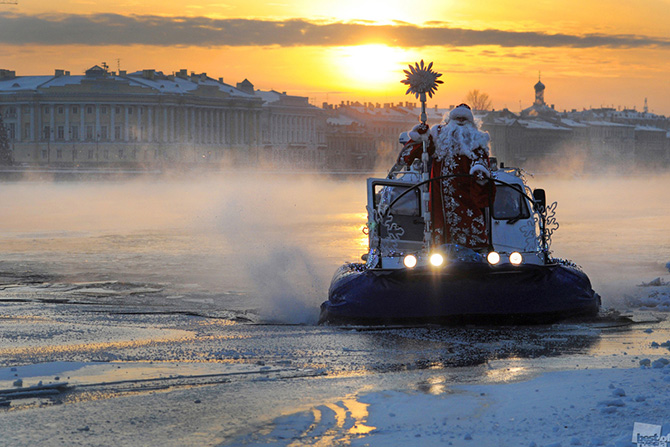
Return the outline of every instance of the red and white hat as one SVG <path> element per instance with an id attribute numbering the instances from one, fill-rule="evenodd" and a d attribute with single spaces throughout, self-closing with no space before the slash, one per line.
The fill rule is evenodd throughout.
<path id="1" fill-rule="evenodd" d="M 474 124 L 474 117 L 472 113 L 471 108 L 466 104 L 460 104 L 452 110 L 449 114 L 449 120 L 464 121 L 468 121 Z"/>

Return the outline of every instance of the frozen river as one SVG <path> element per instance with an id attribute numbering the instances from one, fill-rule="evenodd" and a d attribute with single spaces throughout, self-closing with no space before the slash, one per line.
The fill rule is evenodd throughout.
<path id="1" fill-rule="evenodd" d="M 669 351 L 660 345 L 670 339 L 667 263 L 670 259 L 669 176 L 630 176 L 558 179 L 530 178 L 531 186 L 546 188 L 549 201 L 558 200 L 559 230 L 554 234 L 553 255 L 573 260 L 584 268 L 607 309 L 599 320 L 534 327 L 473 327 L 349 328 L 316 326 L 319 305 L 325 298 L 331 275 L 342 262 L 358 260 L 365 250 L 364 178 L 345 179 L 291 175 L 221 174 L 186 178 L 155 177 L 113 181 L 7 182 L 0 184 L 0 402 L 5 389 L 16 390 L 18 379 L 28 395 L 8 398 L 0 409 L 0 433 L 9 445 L 304 445 L 356 444 L 389 445 L 388 440 L 375 443 L 371 393 L 397 391 L 442 397 L 454 393 L 454 386 L 526 382 L 546 372 L 640 368 L 640 360 L 660 358 Z M 638 287 L 659 277 L 658 286 Z"/>

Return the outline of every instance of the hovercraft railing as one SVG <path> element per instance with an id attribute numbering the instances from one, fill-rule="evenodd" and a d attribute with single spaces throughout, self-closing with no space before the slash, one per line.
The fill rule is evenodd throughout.
<path id="1" fill-rule="evenodd" d="M 536 198 L 529 195 L 517 184 L 510 183 L 497 179 L 488 178 L 487 182 L 489 186 L 488 195 L 489 199 L 488 214 L 488 239 L 489 251 L 493 250 L 492 230 L 493 208 L 494 201 L 493 188 L 494 184 L 510 187 L 515 190 L 528 200 L 533 205 L 533 212 L 538 216 L 540 237 L 540 247 L 543 254 L 545 264 L 549 262 L 549 240 L 547 236 L 547 225 L 545 212 L 546 206 L 541 204 Z M 447 174 L 421 181 L 408 187 L 390 202 L 381 215 L 382 221 L 387 218 L 393 207 L 399 200 L 415 189 L 421 191 L 421 187 L 437 181 L 453 178 L 478 178 L 470 174 Z M 378 237 L 377 246 L 379 253 L 381 253 L 381 237 Z M 425 244 L 429 244 L 429 241 L 424 241 Z"/>

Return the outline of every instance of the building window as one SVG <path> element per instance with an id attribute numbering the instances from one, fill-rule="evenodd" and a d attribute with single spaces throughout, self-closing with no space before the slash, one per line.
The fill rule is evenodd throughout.
<path id="1" fill-rule="evenodd" d="M 94 133 L 93 128 L 93 126 L 89 125 L 87 126 L 86 127 L 86 139 L 89 140 L 93 140 Z"/>
<path id="2" fill-rule="evenodd" d="M 72 113 L 74 114 L 78 114 L 78 108 L 77 106 L 73 106 L 72 109 Z"/>
<path id="3" fill-rule="evenodd" d="M 46 140 L 50 138 L 51 131 L 50 126 L 44 126 L 43 131 L 43 139 Z"/>
<path id="4" fill-rule="evenodd" d="M 8 132 L 8 137 L 10 140 L 14 140 L 16 135 L 15 124 L 16 123 L 10 123 L 6 125 Z"/>
<path id="5" fill-rule="evenodd" d="M 45 115 L 48 115 L 50 112 L 49 108 L 50 109 L 48 106 L 45 106 L 43 109 Z"/>
<path id="6" fill-rule="evenodd" d="M 115 126 L 114 133 L 115 140 L 121 140 L 121 126 Z"/>
<path id="7" fill-rule="evenodd" d="M 79 131 L 78 126 L 73 125 L 70 129 L 71 137 L 72 140 L 78 140 L 79 138 Z"/>
<path id="8" fill-rule="evenodd" d="M 132 115 L 133 113 L 133 109 L 134 108 L 130 107 L 126 110 L 128 110 L 128 115 Z"/>
<path id="9" fill-rule="evenodd" d="M 65 134 L 64 130 L 64 126 L 58 126 L 57 129 L 57 139 L 60 140 L 64 140 L 64 134 Z"/>
<path id="10" fill-rule="evenodd" d="M 107 140 L 108 138 L 107 126 L 101 126 L 100 129 L 100 139 L 103 140 Z"/>
<path id="11" fill-rule="evenodd" d="M 104 106 L 100 108 L 102 114 L 107 114 L 107 108 L 108 107 Z"/>
<path id="12" fill-rule="evenodd" d="M 115 112 L 118 116 L 121 112 L 121 108 L 118 106 L 116 106 L 115 108 Z"/>
<path id="13" fill-rule="evenodd" d="M 59 106 L 57 109 L 57 113 L 60 115 L 62 115 L 64 112 L 64 108 L 63 106 Z"/>
<path id="14" fill-rule="evenodd" d="M 62 159 L 62 150 L 60 149 L 58 149 L 56 154 L 56 158 L 58 159 Z"/>
<path id="15" fill-rule="evenodd" d="M 30 136 L 30 125 L 29 123 L 25 123 L 24 126 L 24 130 L 23 137 L 24 139 L 28 139 Z"/>
<path id="16" fill-rule="evenodd" d="M 87 106 L 87 110 L 86 113 L 89 114 L 93 114 L 93 107 L 91 106 Z"/>

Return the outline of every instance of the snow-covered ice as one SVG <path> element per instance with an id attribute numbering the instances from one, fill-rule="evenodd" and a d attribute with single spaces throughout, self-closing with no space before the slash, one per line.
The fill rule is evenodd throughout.
<path id="1" fill-rule="evenodd" d="M 630 446 L 634 421 L 669 426 L 667 404 L 670 399 L 670 368 L 656 370 L 635 368 L 631 369 L 581 370 L 546 373 L 529 381 L 494 385 L 469 385 L 452 387 L 447 394 L 440 395 L 394 392 L 382 392 L 362 396 L 359 401 L 369 405 L 366 424 L 376 428 L 367 436 L 352 445 L 371 445 L 400 446 L 415 443 L 421 437 L 421 445 L 505 445 L 603 445 Z"/>

